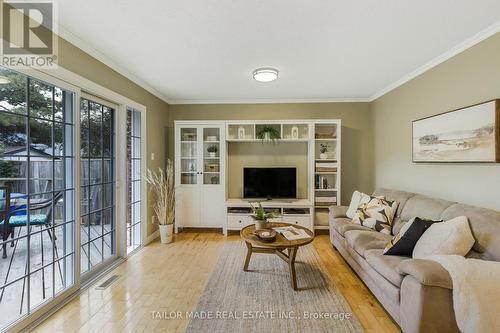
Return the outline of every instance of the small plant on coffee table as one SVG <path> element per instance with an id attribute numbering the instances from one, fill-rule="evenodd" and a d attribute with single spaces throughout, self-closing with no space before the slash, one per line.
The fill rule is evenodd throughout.
<path id="1" fill-rule="evenodd" d="M 252 214 L 252 218 L 256 221 L 256 230 L 263 229 L 266 227 L 266 223 L 267 223 L 269 219 L 276 218 L 278 215 L 272 212 L 266 212 L 261 203 L 259 202 L 257 207 L 256 207 L 250 203 L 251 207 Z"/>

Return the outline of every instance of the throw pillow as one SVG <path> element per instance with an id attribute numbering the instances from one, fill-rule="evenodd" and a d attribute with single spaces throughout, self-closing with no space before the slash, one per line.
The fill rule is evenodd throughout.
<path id="1" fill-rule="evenodd" d="M 427 229 L 434 223 L 443 221 L 436 221 L 415 217 L 406 223 L 401 229 L 398 234 L 394 236 L 384 249 L 383 254 L 388 255 L 413 256 L 412 255 L 413 250 L 417 242 Z"/>
<path id="2" fill-rule="evenodd" d="M 391 234 L 391 225 L 399 203 L 395 201 L 389 201 L 384 198 L 371 196 L 369 201 L 360 205 L 357 210 L 352 222 L 375 230 L 385 234 Z"/>
<path id="3" fill-rule="evenodd" d="M 351 219 L 353 219 L 359 206 L 364 203 L 366 203 L 370 200 L 370 196 L 361 192 L 355 190 L 352 196 L 350 204 L 346 213 L 346 216 L 350 218 Z"/>
<path id="4" fill-rule="evenodd" d="M 475 241 L 469 225 L 467 217 L 461 216 L 444 222 L 432 224 L 424 234 L 420 238 L 414 248 L 413 253 L 413 258 L 422 259 L 431 255 L 458 255 L 465 256 L 473 246 Z"/>

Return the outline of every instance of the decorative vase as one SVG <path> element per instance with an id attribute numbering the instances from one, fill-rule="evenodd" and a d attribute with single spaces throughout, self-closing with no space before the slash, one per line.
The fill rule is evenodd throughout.
<path id="1" fill-rule="evenodd" d="M 299 137 L 298 128 L 297 126 L 293 126 L 291 131 L 291 135 L 292 139 L 298 139 Z"/>
<path id="2" fill-rule="evenodd" d="M 216 153 L 214 152 L 209 152 L 209 154 L 211 158 L 215 158 L 216 157 Z"/>
<path id="3" fill-rule="evenodd" d="M 241 127 L 238 128 L 238 139 L 245 139 L 245 131 L 244 127 L 239 126 Z"/>
<path id="4" fill-rule="evenodd" d="M 166 244 L 171 243 L 173 239 L 173 224 L 170 224 L 166 225 L 159 225 L 160 237 L 161 243 Z"/>
<path id="5" fill-rule="evenodd" d="M 255 220 L 255 230 L 259 230 L 267 228 L 266 227 L 267 221 L 265 220 Z"/>
<path id="6" fill-rule="evenodd" d="M 270 139 L 270 134 L 271 133 L 267 132 L 265 133 L 264 134 L 264 140 L 269 141 Z"/>
<path id="7" fill-rule="evenodd" d="M 320 153 L 320 159 L 324 160 L 328 158 L 328 155 L 325 153 Z"/>

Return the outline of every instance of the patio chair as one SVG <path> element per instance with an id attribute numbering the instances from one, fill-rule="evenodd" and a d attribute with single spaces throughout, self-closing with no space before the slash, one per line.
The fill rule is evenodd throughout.
<path id="1" fill-rule="evenodd" d="M 63 192 L 57 192 L 53 198 L 37 202 L 29 205 L 30 217 L 29 225 L 27 222 L 28 218 L 26 205 L 22 205 L 15 209 L 4 209 L 7 213 L 0 215 L 2 219 L 0 223 L 3 242 L 2 246 L 3 250 L 3 258 L 7 257 L 6 247 L 9 234 L 14 238 L 15 228 L 28 227 L 28 234 L 33 226 L 38 226 L 46 230 L 48 234 L 55 251 L 56 258 L 59 258 L 57 246 L 55 245 L 56 235 L 51 232 L 53 209 L 56 203 L 60 201 L 63 196 Z M 7 207 L 10 202 L 10 189 L 7 185 L 0 187 L 0 208 L 3 201 L 2 196 L 4 196 Z M 11 243 L 11 247 L 14 247 L 7 271 L 4 283 L 7 283 L 17 246 L 17 239 L 14 246 L 14 239 Z M 42 269 L 42 289 L 43 299 L 45 299 L 45 271 Z M 41 239 L 41 248 L 42 264 L 44 260 L 43 240 Z M 62 282 L 63 276 L 59 260 L 57 263 Z M 21 297 L 21 304 L 20 313 L 22 313 L 22 306 L 24 299 L 24 290 Z M 3 288 L 0 294 L 0 303 L 4 295 L 5 288 Z M 27 273 L 28 265 L 28 261 L 26 261 L 25 275 Z M 26 284 L 26 277 L 23 280 L 23 291 Z M 23 211 L 26 214 L 13 215 Z M 31 214 L 32 211 L 39 213 L 35 214 Z M 42 237 L 42 232 L 39 236 Z"/>
<path id="2" fill-rule="evenodd" d="M 10 187 L 11 186 L 2 184 L 0 187 L 0 221 L 4 221 L 9 214 L 10 208 Z M 0 232 L 2 236 L 2 240 L 4 243 L 7 239 L 10 232 L 10 230 L 6 224 L 2 223 L 0 226 Z M 3 245 L 6 246 L 5 242 Z"/>
<path id="3" fill-rule="evenodd" d="M 57 192 L 57 194 L 52 198 L 40 201 L 29 205 L 29 224 L 28 221 L 27 207 L 23 206 L 9 211 L 0 223 L 2 227 L 3 252 L 2 259 L 7 257 L 6 247 L 9 234 L 13 240 L 15 228 L 23 227 L 27 226 L 28 227 L 38 226 L 43 228 L 44 226 L 52 242 L 56 239 L 55 233 L 53 236 L 50 228 L 52 225 L 52 220 L 53 206 L 62 199 L 63 192 Z M 13 241 L 11 243 L 11 247 L 15 245 Z M 24 214 L 18 215 L 19 212 L 24 212 Z"/>

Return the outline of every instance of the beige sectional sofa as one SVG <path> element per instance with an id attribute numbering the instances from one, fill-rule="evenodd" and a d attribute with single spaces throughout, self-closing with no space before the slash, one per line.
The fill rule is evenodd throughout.
<path id="1" fill-rule="evenodd" d="M 440 265 L 433 261 L 406 257 L 382 255 L 383 248 L 392 237 L 355 224 L 345 215 L 348 207 L 338 206 L 331 207 L 329 217 L 331 242 L 398 324 L 404 332 L 458 332 L 452 301 L 452 281 L 447 271 Z M 400 202 L 393 225 L 393 234 L 396 234 L 407 221 L 416 216 L 434 220 L 447 220 L 459 216 L 467 216 L 476 239 L 476 243 L 468 256 L 487 260 L 500 261 L 500 212 L 466 205 L 403 191 L 380 189 L 373 194 Z"/>

